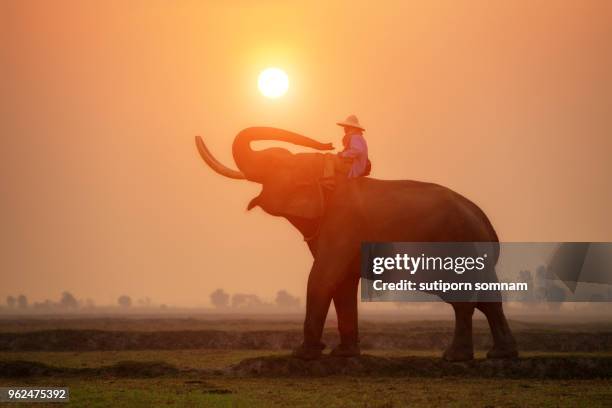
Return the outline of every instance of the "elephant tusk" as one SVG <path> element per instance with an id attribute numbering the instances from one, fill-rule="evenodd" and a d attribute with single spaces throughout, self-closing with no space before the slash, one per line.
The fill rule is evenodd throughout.
<path id="1" fill-rule="evenodd" d="M 228 168 L 219 162 L 215 159 L 207 148 L 204 142 L 200 136 L 196 136 L 195 140 L 198 151 L 203 160 L 217 173 L 229 178 L 236 179 L 246 179 L 246 176 L 242 172 Z"/>

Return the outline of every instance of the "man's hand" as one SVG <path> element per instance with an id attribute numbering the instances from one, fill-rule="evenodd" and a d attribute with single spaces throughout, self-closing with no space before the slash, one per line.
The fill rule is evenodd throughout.
<path id="1" fill-rule="evenodd" d="M 324 143 L 326 144 L 322 144 L 322 148 L 319 150 L 334 150 L 335 148 L 332 143 Z"/>

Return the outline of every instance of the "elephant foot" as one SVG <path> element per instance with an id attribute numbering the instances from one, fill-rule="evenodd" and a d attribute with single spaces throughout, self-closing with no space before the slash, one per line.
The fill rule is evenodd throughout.
<path id="1" fill-rule="evenodd" d="M 473 349 L 471 346 L 461 346 L 451 345 L 443 354 L 442 358 L 447 361 L 454 362 L 474 360 Z"/>
<path id="2" fill-rule="evenodd" d="M 322 351 L 326 346 L 322 343 L 313 345 L 309 345 L 303 344 L 297 348 L 292 352 L 292 357 L 308 361 L 313 360 L 319 359 L 322 355 Z"/>
<path id="3" fill-rule="evenodd" d="M 330 356 L 339 357 L 356 357 L 361 355 L 359 344 L 355 343 L 347 344 L 342 343 L 337 346 L 330 352 Z"/>
<path id="4" fill-rule="evenodd" d="M 507 346 L 494 346 L 491 350 L 487 352 L 487 358 L 492 359 L 514 359 L 518 358 L 519 354 L 517 349 L 515 345 L 509 345 Z"/>

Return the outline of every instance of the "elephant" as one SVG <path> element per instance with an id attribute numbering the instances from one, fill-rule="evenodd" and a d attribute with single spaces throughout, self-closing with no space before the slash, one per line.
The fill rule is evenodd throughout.
<path id="1" fill-rule="evenodd" d="M 232 144 L 233 157 L 239 170 L 229 168 L 217 161 L 207 148 L 201 137 L 196 136 L 196 144 L 201 157 L 212 170 L 228 178 L 248 180 L 262 185 L 261 193 L 249 202 L 248 210 L 258 206 L 271 215 L 286 218 L 303 236 L 313 257 L 307 285 L 306 310 L 303 328 L 303 343 L 294 352 L 294 356 L 307 360 L 319 358 L 325 346 L 321 341 L 324 325 L 332 300 L 336 309 L 340 343 L 330 354 L 337 356 L 359 356 L 357 295 L 360 278 L 360 242 L 499 242 L 493 226 L 483 211 L 474 203 L 450 189 L 437 184 L 408 180 L 381 180 L 368 177 L 348 178 L 336 173 L 333 191 L 329 191 L 321 180 L 327 167 L 337 156 L 323 151 L 333 150 L 332 143 L 323 143 L 291 131 L 270 127 L 251 127 L 238 132 Z M 452 342 L 443 354 L 443 358 L 449 361 L 461 361 L 473 359 L 472 318 L 475 309 L 479 309 L 487 318 L 493 338 L 493 345 L 486 355 L 490 358 L 514 358 L 518 356 L 517 347 L 504 313 L 501 302 L 454 302 L 455 328 Z M 284 142 L 313 149 L 320 152 L 293 153 L 284 148 L 274 147 L 255 151 L 250 143 L 262 140 Z"/>

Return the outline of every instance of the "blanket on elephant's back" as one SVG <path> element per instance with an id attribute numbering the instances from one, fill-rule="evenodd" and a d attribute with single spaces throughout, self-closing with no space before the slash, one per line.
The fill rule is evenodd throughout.
<path id="1" fill-rule="evenodd" d="M 303 153 L 295 155 L 296 161 L 296 183 L 315 182 L 332 179 L 336 177 L 341 177 L 346 178 L 350 170 L 352 164 L 352 160 L 348 158 L 343 158 L 335 154 L 329 153 L 322 154 L 320 153 Z M 369 175 L 371 168 L 371 163 L 368 158 L 368 163 L 366 167 L 366 172 L 363 176 Z"/>
<path id="2" fill-rule="evenodd" d="M 296 160 L 295 164 L 297 170 L 294 174 L 297 185 L 307 183 L 316 183 L 322 180 L 332 179 L 338 176 L 342 176 L 346 177 L 350 168 L 351 164 L 350 160 L 342 158 L 335 154 L 327 153 L 323 154 L 319 153 L 302 153 L 295 156 Z"/>

